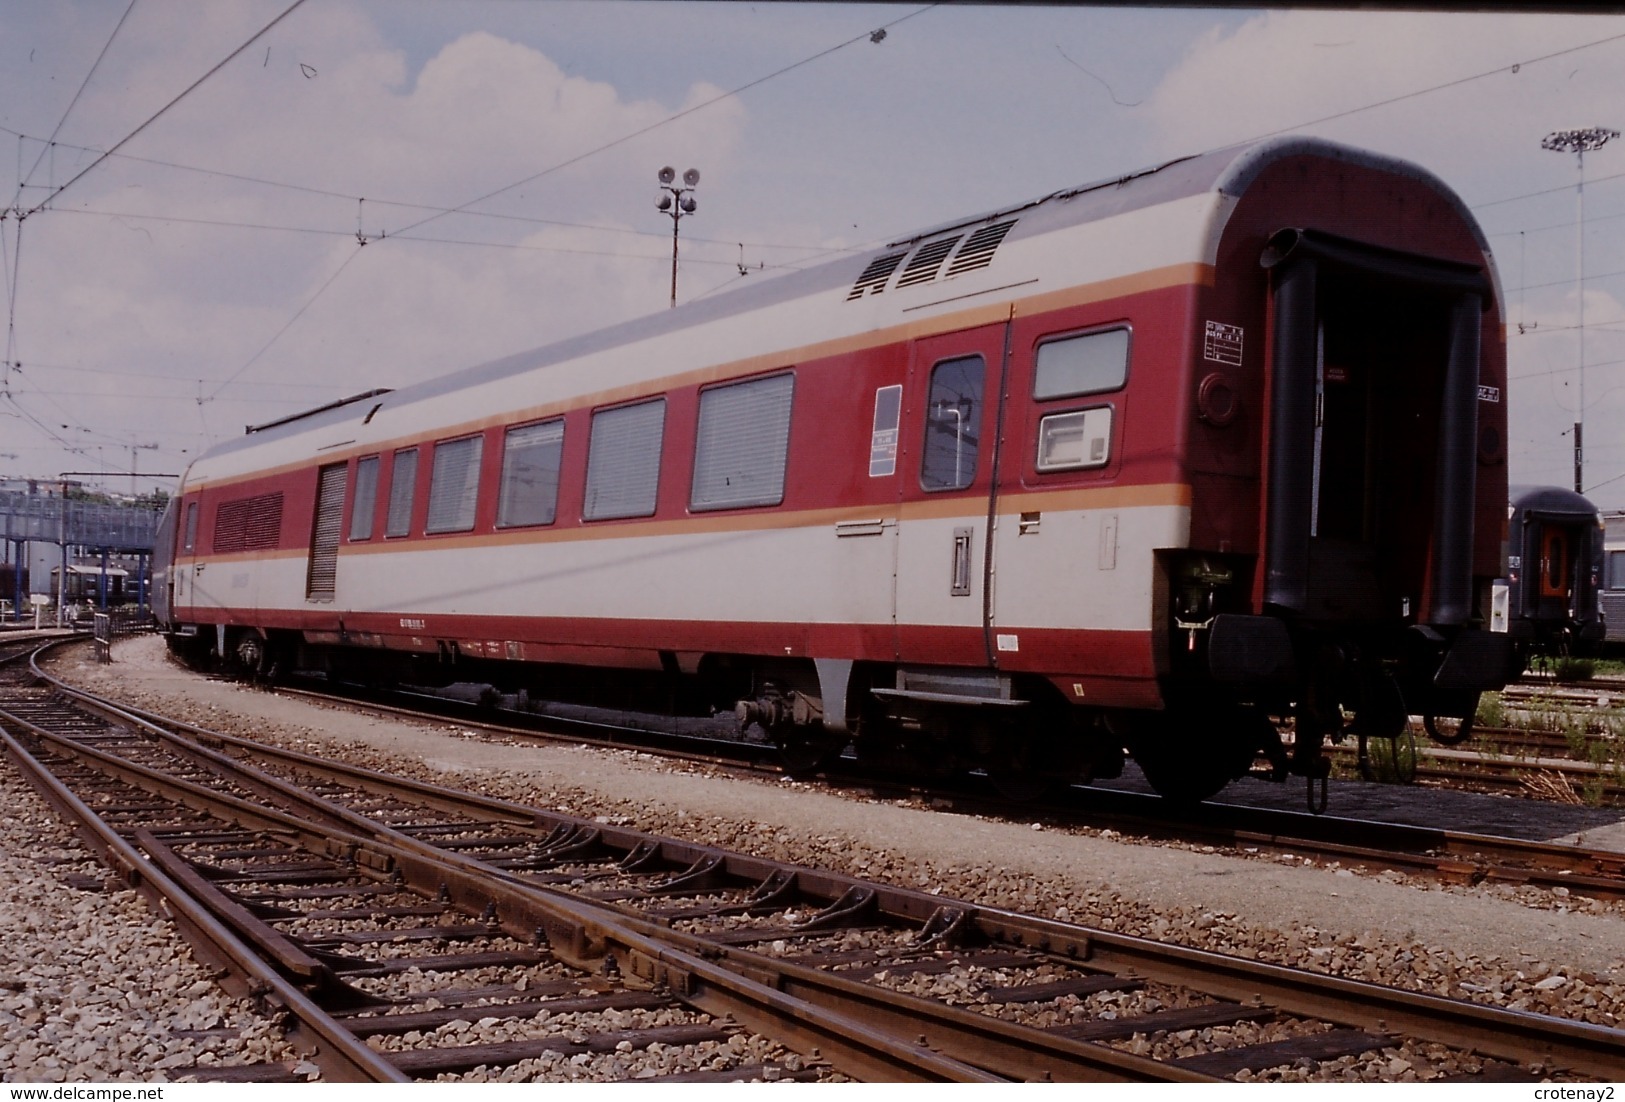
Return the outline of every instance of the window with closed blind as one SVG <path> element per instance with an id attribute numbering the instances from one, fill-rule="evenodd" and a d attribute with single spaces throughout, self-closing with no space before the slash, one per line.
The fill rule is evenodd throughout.
<path id="1" fill-rule="evenodd" d="M 497 525 L 501 527 L 551 524 L 555 521 L 564 428 L 562 419 L 513 427 L 505 433 L 499 495 Z"/>
<path id="2" fill-rule="evenodd" d="M 474 525 L 483 441 L 483 437 L 475 436 L 437 443 L 434 448 L 427 517 L 425 527 L 426 533 L 439 533 L 471 530 Z"/>
<path id="3" fill-rule="evenodd" d="M 356 477 L 349 538 L 352 542 L 370 539 L 373 533 L 377 486 L 380 463 L 380 456 L 368 456 L 357 461 Z"/>
<path id="4" fill-rule="evenodd" d="M 701 390 L 690 506 L 697 511 L 778 504 L 783 501 L 794 384 L 794 375 L 786 373 Z"/>
<path id="5" fill-rule="evenodd" d="M 597 520 L 653 515 L 656 505 L 666 399 L 661 398 L 630 405 L 601 410 L 593 415 L 590 433 L 584 519 Z"/>
<path id="6" fill-rule="evenodd" d="M 398 450 L 394 453 L 389 493 L 385 532 L 385 537 L 400 537 L 409 534 L 414 496 L 418 453 L 416 448 Z"/>

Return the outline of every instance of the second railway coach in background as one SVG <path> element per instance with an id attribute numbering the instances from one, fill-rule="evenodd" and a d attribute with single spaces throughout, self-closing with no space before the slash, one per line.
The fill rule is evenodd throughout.
<path id="1" fill-rule="evenodd" d="M 1601 595 L 1601 604 L 1605 621 L 1607 643 L 1614 649 L 1625 643 L 1625 511 L 1604 514 L 1605 535 L 1604 540 L 1604 583 Z"/>
<path id="2" fill-rule="evenodd" d="M 173 522 L 165 616 L 178 645 L 264 672 L 293 663 L 379 679 L 480 679 L 542 695 L 670 701 L 698 711 L 734 709 L 805 768 L 844 748 L 930 772 L 982 768 L 1006 786 L 1116 774 L 1127 750 L 1162 793 L 1205 798 L 1268 754 L 1276 775 L 1325 776 L 1327 739 L 1398 733 L 1409 714 L 1464 717 L 1515 669 L 1514 647 L 1492 615 L 1506 514 L 1504 335 L 1498 286 L 1484 236 L 1456 194 L 1421 167 L 1330 143 L 1294 137 L 1210 152 L 930 229 L 880 248 L 438 379 L 263 426 L 200 457 L 183 477 Z M 1274 720 L 1296 721 L 1290 758 Z"/>
<path id="3" fill-rule="evenodd" d="M 1511 626 L 1522 648 L 1530 653 L 1550 656 L 1580 653 L 1594 648 L 1603 640 L 1604 525 L 1597 507 L 1581 494 L 1561 487 L 1514 486 L 1510 488 L 1506 548 Z"/>

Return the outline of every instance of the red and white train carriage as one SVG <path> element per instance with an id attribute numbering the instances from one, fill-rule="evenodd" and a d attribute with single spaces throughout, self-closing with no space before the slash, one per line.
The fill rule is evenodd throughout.
<path id="1" fill-rule="evenodd" d="M 982 766 L 1001 779 L 1114 774 L 1126 748 L 1162 792 L 1205 798 L 1266 752 L 1282 773 L 1324 774 L 1323 737 L 1396 733 L 1408 714 L 1470 717 L 1480 691 L 1501 686 L 1515 660 L 1494 618 L 1506 500 L 1504 331 L 1493 267 L 1483 235 L 1451 190 L 1416 166 L 1316 140 L 1286 139 L 1196 156 L 923 233 L 858 259 L 844 259 L 394 392 L 377 392 L 256 429 L 201 456 L 183 477 L 160 570 L 160 615 L 177 637 L 254 668 L 293 662 L 411 677 L 479 678 L 510 686 L 662 685 L 760 724 L 804 766 L 845 745 L 935 768 Z M 1289 760 L 1270 717 L 1294 716 L 1297 748 Z"/>

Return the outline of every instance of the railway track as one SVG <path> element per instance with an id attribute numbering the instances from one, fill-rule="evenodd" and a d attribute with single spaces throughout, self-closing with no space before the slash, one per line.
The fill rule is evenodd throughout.
<path id="1" fill-rule="evenodd" d="M 1481 1079 L 1567 1075 L 1613 1080 L 1625 1075 L 1625 1032 L 1267 965 L 984 907 L 586 821 L 174 725 L 158 725 L 61 686 L 0 686 L 11 758 L 42 773 L 35 782 L 81 816 L 116 869 L 194 920 L 214 956 L 245 972 L 300 1021 L 297 1032 L 334 1064 L 329 1077 L 402 1079 L 508 1066 L 530 1075 L 555 1061 L 621 1060 L 706 1044 L 749 1055 L 688 1076 L 839 1074 L 855 1079 L 1196 1081 L 1258 1076 L 1279 1065 L 1317 1066 L 1334 1078 L 1443 1045 L 1478 1054 Z"/>
<path id="2" fill-rule="evenodd" d="M 1113 831 L 1126 836 L 1226 849 L 1238 855 L 1289 855 L 1369 872 L 1394 871 L 1431 878 L 1447 884 L 1526 886 L 1606 900 L 1625 900 L 1625 853 L 1573 843 L 1548 842 L 1387 821 L 1254 807 L 1218 800 L 1183 809 L 1149 793 L 1081 785 L 1040 801 L 1011 802 L 971 779 L 957 785 L 938 783 L 927 789 L 911 781 L 885 778 L 845 760 L 824 772 L 827 783 L 898 797 L 928 799 L 956 811 L 1024 821 L 1038 815 L 1059 825 Z M 669 734 L 572 716 L 516 716 L 514 723 L 493 722 L 488 709 L 439 697 L 420 697 L 421 707 L 388 703 L 377 694 L 345 686 L 337 693 L 280 686 L 274 691 L 326 705 L 340 704 L 383 716 L 441 724 L 451 715 L 466 730 L 488 737 L 557 741 L 657 754 L 674 760 L 764 776 L 783 774 L 771 745 Z M 1527 772 L 1505 774 L 1505 783 L 1522 789 Z M 131 713 L 156 723 L 164 718 L 132 707 Z M 1458 775 L 1439 768 L 1441 779 Z M 1476 760 L 1470 752 L 1457 752 L 1466 760 Z"/>
<path id="3" fill-rule="evenodd" d="M 879 787 L 896 795 L 930 798 L 971 813 L 1026 820 L 1036 814 L 1065 825 L 1114 830 L 1121 834 L 1196 845 L 1222 846 L 1237 852 L 1289 853 L 1371 870 L 1391 870 L 1432 877 L 1445 883 L 1524 885 L 1609 900 L 1625 899 L 1625 854 L 1612 850 L 1365 819 L 1256 808 L 1216 800 L 1183 810 L 1154 795 L 1081 785 L 1045 801 L 1013 803 L 972 784 L 950 789 L 940 784 L 927 790 L 908 783 L 879 780 Z M 555 740 L 558 725 L 571 741 L 620 749 L 631 747 L 679 760 L 771 775 L 781 773 L 771 746 L 699 740 L 700 750 L 689 739 L 661 740 L 642 730 L 549 717 L 546 729 L 494 722 L 477 716 L 477 708 L 455 707 L 460 723 L 491 736 Z M 345 693 L 336 698 L 380 715 L 442 723 L 448 713 L 385 703 L 372 696 Z M 831 784 L 876 787 L 878 778 L 847 761 L 825 771 Z M 316 690 L 280 688 L 276 691 L 330 704 L 336 697 Z M 1506 784 L 1522 787 L 1525 773 L 1506 773 Z M 1443 767 L 1428 773 L 1443 778 L 1457 775 Z M 1478 760 L 1469 752 L 1456 752 L 1464 760 Z"/>
<path id="4" fill-rule="evenodd" d="M 1478 747 L 1417 747 L 1412 760 L 1402 767 L 1406 783 L 1420 781 L 1434 785 L 1508 794 L 1557 796 L 1565 802 L 1615 806 L 1625 801 L 1625 761 L 1612 756 L 1600 761 L 1584 761 L 1560 755 L 1558 741 L 1541 738 L 1543 732 L 1507 731 L 1508 743 L 1498 742 L 1493 731 L 1474 738 L 1485 744 Z M 1352 763 L 1356 754 L 1353 746 L 1332 746 L 1329 756 L 1336 762 Z"/>

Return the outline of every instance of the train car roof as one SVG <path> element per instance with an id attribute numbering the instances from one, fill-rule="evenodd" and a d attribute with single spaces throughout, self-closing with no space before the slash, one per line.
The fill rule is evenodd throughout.
<path id="1" fill-rule="evenodd" d="M 721 294 L 575 336 L 390 391 L 375 391 L 270 422 L 207 450 L 198 463 L 310 431 L 348 423 L 366 423 L 381 411 L 394 411 L 541 368 L 824 293 L 844 293 L 850 298 L 856 283 L 876 260 L 905 252 L 934 237 L 1015 220 L 1005 240 L 1014 241 L 1208 193 L 1239 198 L 1265 169 L 1284 158 L 1306 155 L 1367 167 L 1409 178 L 1439 193 L 1453 206 L 1487 257 L 1489 245 L 1465 205 L 1448 186 L 1427 170 L 1409 162 L 1315 138 L 1282 137 L 1181 158 L 1126 174 L 1056 191 L 1024 203 L 949 222 L 892 240 L 884 247 L 841 257 L 808 269 L 750 283 Z"/>
<path id="2" fill-rule="evenodd" d="M 1535 512 L 1542 514 L 1596 518 L 1600 515 L 1597 507 L 1587 498 L 1575 491 L 1557 486 L 1539 486 L 1515 485 L 1508 488 L 1509 504 L 1513 510 L 1524 513 Z"/>

